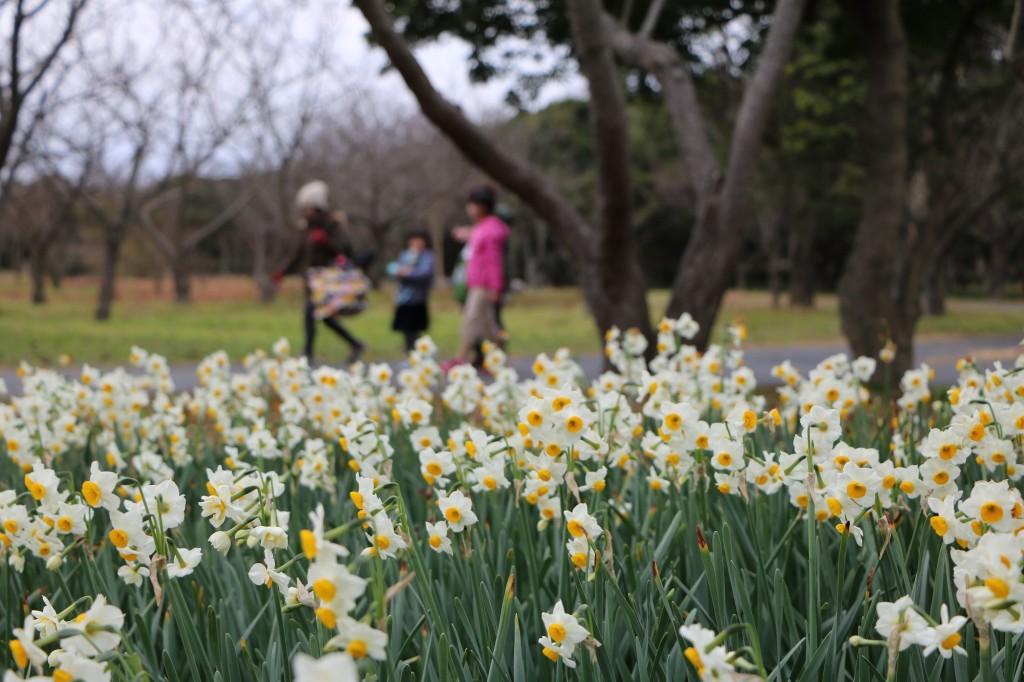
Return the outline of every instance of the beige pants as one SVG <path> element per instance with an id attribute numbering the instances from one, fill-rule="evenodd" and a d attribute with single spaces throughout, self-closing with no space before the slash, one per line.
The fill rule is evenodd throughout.
<path id="1" fill-rule="evenodd" d="M 496 320 L 495 307 L 489 290 L 481 288 L 471 288 L 468 292 L 466 301 L 464 305 L 461 332 L 462 343 L 466 346 L 471 346 L 482 340 L 498 341 L 500 333 Z"/>

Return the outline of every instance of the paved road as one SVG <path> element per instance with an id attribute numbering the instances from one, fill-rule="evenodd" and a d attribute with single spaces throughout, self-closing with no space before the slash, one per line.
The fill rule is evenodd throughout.
<path id="1" fill-rule="evenodd" d="M 986 366 L 999 360 L 1005 365 L 1012 364 L 1018 354 L 1024 353 L 1018 335 L 1003 335 L 964 338 L 920 339 L 916 348 L 916 361 L 929 364 L 935 371 L 935 385 L 951 385 L 956 379 L 955 361 L 961 357 L 972 356 Z M 755 373 L 761 385 L 773 385 L 777 383 L 770 373 L 772 367 L 788 359 L 802 373 L 806 373 L 825 357 L 849 350 L 843 343 L 799 345 L 748 347 L 745 352 L 746 363 Z M 195 365 L 178 365 L 171 368 L 173 380 L 180 390 L 190 390 L 196 386 Z M 589 378 L 597 377 L 601 370 L 601 358 L 597 356 L 585 356 L 577 358 Z M 0 379 L 4 379 L 11 394 L 20 394 L 21 384 L 14 368 L 0 368 Z M 532 358 L 513 358 L 512 364 L 523 377 L 531 372 Z M 76 373 L 78 368 L 69 368 L 68 373 Z"/>

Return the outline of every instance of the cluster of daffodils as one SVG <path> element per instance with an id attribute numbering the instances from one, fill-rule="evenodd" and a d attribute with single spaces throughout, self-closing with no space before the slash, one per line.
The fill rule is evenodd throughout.
<path id="1" fill-rule="evenodd" d="M 47 569 L 58 570 L 76 548 L 88 549 L 87 534 L 90 524 L 98 524 L 107 529 L 106 537 L 122 561 L 117 573 L 126 584 L 138 586 L 151 575 L 152 566 L 165 567 L 168 578 L 189 576 L 202 559 L 201 549 L 183 547 L 172 533 L 185 519 L 185 499 L 172 479 L 142 485 L 131 479 L 120 479 L 116 473 L 101 470 L 97 462 L 92 463 L 90 478 L 82 483 L 80 493 L 62 487 L 63 479 L 53 470 L 38 462 L 23 476 L 27 496 L 12 490 L 0 492 L 0 552 L 16 570 L 23 571 L 27 555 L 44 561 Z M 19 503 L 24 498 L 29 504 Z"/>
<path id="2" fill-rule="evenodd" d="M 59 613 L 46 597 L 42 598 L 43 608 L 32 612 L 25 619 L 21 628 L 13 628 L 9 648 L 17 670 L 8 670 L 4 677 L 4 682 L 13 682 L 21 680 L 51 680 L 55 682 L 70 682 L 75 679 L 90 682 L 110 682 L 109 660 L 116 655 L 121 642 L 121 632 L 125 618 L 121 610 L 115 606 L 108 604 L 104 595 L 100 594 L 94 598 L 86 597 L 77 601 Z M 86 602 L 91 602 L 87 610 L 72 616 Z M 42 676 L 46 668 L 50 668 L 47 675 Z"/>
<path id="3" fill-rule="evenodd" d="M 292 664 L 300 680 L 328 669 L 338 678 L 357 677 L 361 659 L 387 660 L 388 595 L 413 578 L 407 563 L 421 568 L 421 549 L 438 553 L 433 562 L 463 561 L 487 538 L 491 500 L 521 508 L 584 581 L 616 577 L 611 548 L 617 522 L 640 510 L 675 504 L 684 489 L 731 498 L 729 504 L 750 503 L 759 496 L 784 496 L 792 513 L 860 545 L 868 533 L 885 533 L 899 516 L 928 524 L 949 550 L 960 614 L 934 621 L 906 598 L 879 606 L 877 630 L 897 652 L 914 644 L 947 657 L 962 651 L 958 632 L 968 618 L 985 630 L 1024 633 L 1024 505 L 1019 488 L 1024 427 L 1024 362 L 984 369 L 965 359 L 947 401 L 934 400 L 931 369 L 923 365 L 906 372 L 890 414 L 861 409 L 873 399 L 866 385 L 879 368 L 877 359 L 832 355 L 804 375 L 787 361 L 771 372 L 780 384 L 772 404 L 743 360 L 743 324 L 731 325 L 725 341 L 700 352 L 690 343 L 700 330 L 690 316 L 659 323 L 655 349 L 637 330 L 610 330 L 604 347 L 612 370 L 589 382 L 565 349 L 537 357 L 528 376 L 519 376 L 500 347 L 484 347 L 485 377 L 468 365 L 441 371 L 434 342 L 422 337 L 402 368 L 381 364 L 312 368 L 282 341 L 234 366 L 223 351 L 199 363 L 195 391 L 176 394 L 165 358 L 134 347 L 130 371 L 83 368 L 77 377 L 22 365 L 24 393 L 0 404 L 0 450 L 19 479 L 0 495 L 0 557 L 19 572 L 31 561 L 50 571 L 111 552 L 123 582 L 159 597 L 163 580 L 191 575 L 206 551 L 241 557 L 252 585 L 285 612 L 304 613 L 330 633 L 319 660 L 297 655 Z M 101 596 L 79 622 L 47 606 L 16 632 L 10 648 L 23 673 L 51 671 L 52 679 L 106 679 L 93 642 L 107 644 L 121 626 Z M 727 636 L 691 623 L 679 631 L 690 644 L 683 653 L 703 679 L 725 679 L 751 665 L 725 647 Z M 573 668 L 577 646 L 597 647 L 583 623 L 558 603 L 543 618 L 542 654 Z M 871 447 L 851 446 L 849 433 L 856 420 L 874 420 Z M 298 496 L 320 503 L 305 521 L 292 516 Z M 190 549 L 185 529 L 195 525 L 209 545 Z M 419 496 L 427 513 L 413 522 L 405 504 Z M 384 567 L 399 583 L 384 586 Z"/>
<path id="4" fill-rule="evenodd" d="M 845 417 L 856 407 L 868 402 L 870 395 L 865 385 L 876 371 L 877 361 L 873 358 L 859 357 L 851 361 L 844 352 L 824 359 L 804 377 L 790 362 L 786 361 L 772 369 L 772 376 L 783 385 L 777 390 L 781 412 L 788 424 L 792 424 L 801 416 L 816 406 L 835 410 Z M 927 383 L 919 387 L 927 391 Z"/>

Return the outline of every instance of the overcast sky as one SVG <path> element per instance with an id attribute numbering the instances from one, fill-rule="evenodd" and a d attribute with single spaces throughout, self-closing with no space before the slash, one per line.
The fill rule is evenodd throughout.
<path id="1" fill-rule="evenodd" d="M 279 119 L 300 107 L 295 103 L 304 92 L 302 82 L 315 80 L 315 98 L 328 112 L 337 111 L 341 123 L 347 103 L 358 102 L 382 109 L 419 110 L 397 72 L 381 72 L 387 61 L 382 49 L 369 47 L 364 37 L 368 27 L 360 12 L 346 0 L 230 0 L 223 6 L 220 0 L 91 0 L 77 27 L 81 48 L 64 52 L 71 66 L 60 87 L 60 100 L 71 101 L 49 120 L 50 132 L 65 140 L 96 138 L 96 126 L 116 126 L 107 120 L 132 117 L 132 107 L 117 88 L 105 89 L 96 83 L 117 73 L 131 74 L 134 108 L 152 112 L 152 138 L 149 169 L 155 174 L 175 144 L 175 119 L 191 121 L 189 146 L 198 150 L 208 143 L 202 132 L 233 118 L 240 107 L 253 108 L 246 100 L 247 64 L 265 59 L 270 81 L 285 83 L 273 90 L 273 106 Z M 467 59 L 471 47 L 455 38 L 444 38 L 416 49 L 420 62 L 436 88 L 475 120 L 491 120 L 511 112 L 504 103 L 512 77 L 481 84 L 469 81 Z M 21 62 L 31 65 L 59 33 L 69 0 L 59 0 L 50 3 L 25 31 Z M 211 162 L 221 172 L 236 167 L 263 133 L 249 122 Z M 586 96 L 585 81 L 576 75 L 545 87 L 531 107 L 537 109 L 560 99 Z M 219 45 L 212 70 L 201 78 L 207 95 L 197 95 L 192 103 L 184 105 L 177 94 L 185 73 L 188 79 L 200 72 L 207 56 L 203 44 Z M 131 155 L 126 144 L 113 144 L 108 151 L 114 163 L 125 163 Z M 309 76 L 315 45 L 330 69 Z M 0 26 L 10 31 L 10 6 L 0 8 Z M 37 149 L 54 149 L 40 134 Z M 115 139 L 126 139 L 123 128 L 110 134 Z M 204 32 L 214 39 L 204 42 Z"/>

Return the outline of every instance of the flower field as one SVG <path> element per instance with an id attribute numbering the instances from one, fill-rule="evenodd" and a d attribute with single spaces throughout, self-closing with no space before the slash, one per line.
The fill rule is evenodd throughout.
<path id="1" fill-rule="evenodd" d="M 612 330 L 605 348 L 614 370 L 588 384 L 567 351 L 537 357 L 531 377 L 518 377 L 499 349 L 488 350 L 486 382 L 468 365 L 441 373 L 432 341 L 421 338 L 407 368 L 396 373 L 387 365 L 311 369 L 282 342 L 245 358 L 238 372 L 221 351 L 198 364 L 199 390 L 176 392 L 165 359 L 135 348 L 128 369 L 101 372 L 86 366 L 75 379 L 23 365 L 24 394 L 0 404 L 0 613 L 8 645 L 0 655 L 8 680 L 511 680 L 1020 680 L 1024 674 L 1024 508 L 1019 487 L 1024 426 L 1024 356 L 1014 368 L 959 363 L 960 381 L 943 395 L 933 391 L 927 366 L 906 372 L 897 395 L 868 390 L 879 359 L 833 356 L 803 377 L 787 362 L 773 370 L 783 387 L 765 392 L 743 362 L 740 327 L 702 355 L 686 344 L 696 327 L 686 316 L 660 324 L 657 357 L 648 364 L 642 335 Z"/>

